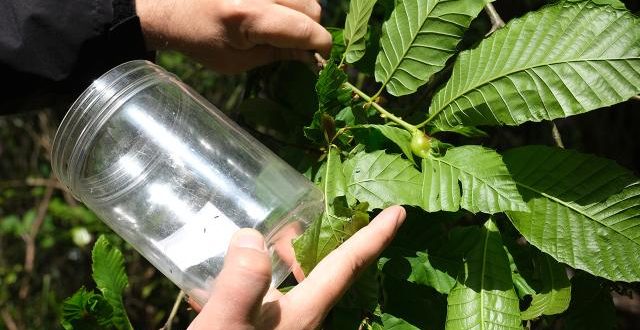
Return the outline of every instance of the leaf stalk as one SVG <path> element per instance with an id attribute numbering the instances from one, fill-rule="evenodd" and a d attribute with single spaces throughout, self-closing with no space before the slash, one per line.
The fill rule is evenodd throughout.
<path id="1" fill-rule="evenodd" d="M 385 109 L 380 105 L 376 102 L 379 92 L 373 97 L 371 97 L 359 89 L 355 86 L 348 82 L 346 82 L 342 85 L 348 88 L 357 95 L 367 102 L 366 104 L 374 107 L 383 117 L 388 119 L 396 123 L 404 128 L 409 131 L 412 132 L 418 129 L 415 125 L 410 124 Z"/>
<path id="2" fill-rule="evenodd" d="M 563 148 L 565 148 L 564 144 L 562 140 L 562 137 L 556 124 L 554 123 L 556 122 L 551 121 L 552 132 L 552 136 L 557 147 L 565 149 Z"/>
<path id="3" fill-rule="evenodd" d="M 488 36 L 492 34 L 497 30 L 505 26 L 505 23 L 493 5 L 494 4 L 488 3 L 485 7 L 485 11 L 488 15 L 491 22 L 492 26 L 490 30 L 486 35 Z"/>
<path id="4" fill-rule="evenodd" d="M 427 125 L 439 112 L 436 112 L 430 116 L 424 121 L 414 126 L 418 129 L 420 129 Z"/>

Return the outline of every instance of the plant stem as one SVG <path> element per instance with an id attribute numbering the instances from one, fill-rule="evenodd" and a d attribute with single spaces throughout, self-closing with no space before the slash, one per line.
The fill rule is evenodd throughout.
<path id="1" fill-rule="evenodd" d="M 379 93 L 379 92 L 375 94 L 377 95 L 373 98 L 369 96 L 353 85 L 346 81 L 343 85 L 351 90 L 363 99 L 370 105 L 374 107 L 377 111 L 381 113 L 382 116 L 398 124 L 407 130 L 411 132 L 417 130 L 417 127 L 413 125 L 406 122 L 400 118 L 394 115 L 385 109 L 376 102 L 375 103 L 375 98 Z"/>
<path id="2" fill-rule="evenodd" d="M 340 62 L 338 66 L 339 68 L 343 68 L 342 67 L 345 61 L 346 57 L 346 51 L 342 56 Z"/>
<path id="3" fill-rule="evenodd" d="M 377 100 L 379 96 L 380 96 L 384 89 L 386 85 L 386 84 L 387 83 L 383 84 L 380 88 L 371 98 L 373 100 Z"/>
<path id="4" fill-rule="evenodd" d="M 45 187 L 51 185 L 55 188 L 61 190 L 66 191 L 67 188 L 56 179 L 38 178 L 27 178 L 23 180 L 14 180 L 0 181 L 0 188 L 18 188 L 31 186 L 34 187 L 40 187 L 44 186 Z"/>
<path id="5" fill-rule="evenodd" d="M 179 307 L 185 295 L 184 291 L 181 290 L 177 296 L 172 309 L 168 318 L 166 322 L 162 328 L 159 329 L 162 330 L 171 330 L 172 328 L 173 319 L 174 319 L 177 313 Z"/>
<path id="6" fill-rule="evenodd" d="M 555 142 L 556 146 L 557 146 L 564 149 L 565 147 L 560 133 L 555 122 L 551 121 L 552 131 L 552 136 Z"/>
<path id="7" fill-rule="evenodd" d="M 22 282 L 19 291 L 19 297 L 24 300 L 28 297 L 30 288 L 30 280 L 33 272 L 37 245 L 36 238 L 45 219 L 50 202 L 53 195 L 55 181 L 52 175 L 47 186 L 46 186 L 44 195 L 38 206 L 36 217 L 31 226 L 29 232 L 23 235 L 23 239 L 25 243 L 25 257 L 23 269 L 26 274 L 22 279 Z"/>
<path id="8" fill-rule="evenodd" d="M 8 330 L 16 330 L 19 328 L 18 327 L 7 308 L 3 308 L 0 312 L 0 316 L 1 315 L 4 322 L 4 324 Z"/>
<path id="9" fill-rule="evenodd" d="M 418 129 L 419 129 L 423 127 L 429 123 L 435 116 L 437 113 L 432 114 L 434 115 L 429 116 L 426 120 L 422 122 L 417 125 L 414 126 Z"/>
<path id="10" fill-rule="evenodd" d="M 632 96 L 631 99 L 633 100 L 640 101 L 640 95 L 635 95 L 637 96 Z"/>
<path id="11" fill-rule="evenodd" d="M 410 132 L 417 130 L 417 127 L 411 124 L 410 124 L 386 110 L 375 101 L 384 89 L 384 85 L 379 89 L 373 97 L 368 96 L 368 95 L 355 86 L 348 82 L 346 82 L 342 85 L 348 88 L 366 101 L 369 105 L 374 107 L 382 116 L 389 119 L 394 122 L 398 124 Z M 326 60 L 319 54 L 315 53 L 314 56 L 318 63 L 320 67 L 324 67 L 326 64 Z"/>
<path id="12" fill-rule="evenodd" d="M 323 58 L 320 54 L 316 53 L 314 53 L 314 58 L 316 59 L 317 63 L 320 68 L 324 68 L 325 65 L 326 67 L 327 60 Z"/>
<path id="13" fill-rule="evenodd" d="M 486 35 L 488 36 L 495 32 L 497 30 L 505 26 L 505 22 L 504 21 L 500 16 L 494 6 L 490 3 L 489 3 L 484 7 L 485 11 L 488 15 L 491 22 L 492 26 L 490 30 Z"/>

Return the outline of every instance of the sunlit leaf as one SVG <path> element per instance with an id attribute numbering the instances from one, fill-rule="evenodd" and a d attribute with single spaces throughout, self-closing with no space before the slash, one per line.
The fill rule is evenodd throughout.
<path id="1" fill-rule="evenodd" d="M 342 84 L 347 81 L 347 77 L 345 73 L 337 67 L 338 66 L 330 59 L 320 73 L 315 87 L 318 98 L 318 108 L 313 117 L 311 124 L 303 129 L 306 137 L 316 142 L 321 142 L 327 137 L 323 136 L 329 134 L 334 135 L 336 129 L 333 116 L 337 115 L 342 109 L 349 105 L 351 98 L 351 91 L 344 88 Z"/>
<path id="2" fill-rule="evenodd" d="M 396 6 L 390 17 L 383 25 L 383 33 L 381 41 L 381 50 L 376 61 L 375 79 L 382 83 L 390 94 L 397 96 L 409 94 L 428 81 L 431 76 L 442 69 L 447 61 L 455 52 L 457 46 L 470 23 L 491 0 L 402 0 Z"/>
<path id="3" fill-rule="evenodd" d="M 320 179 L 320 184 L 324 193 L 325 208 L 322 216 L 313 223 L 299 238 L 295 239 L 293 245 L 295 250 L 296 258 L 305 274 L 309 274 L 316 264 L 359 229 L 368 224 L 368 214 L 358 209 L 354 210 L 349 209 L 344 196 L 346 192 L 346 185 L 339 153 L 335 147 L 331 147 L 327 155 L 327 160 Z"/>
<path id="4" fill-rule="evenodd" d="M 627 11 L 615 9 L 609 6 L 600 6 L 587 1 L 571 3 L 561 2 L 513 20 L 483 41 L 476 48 L 461 53 L 456 61 L 450 81 L 434 96 L 429 113 L 435 124 L 443 129 L 465 125 L 469 126 L 506 124 L 516 125 L 529 121 L 540 121 L 571 116 L 625 101 L 640 92 L 640 19 Z"/>
<path id="5" fill-rule="evenodd" d="M 369 19 L 373 10 L 376 0 L 351 0 L 350 3 L 349 11 L 346 18 L 344 31 L 343 35 L 346 48 L 345 53 L 346 61 L 349 63 L 354 63 L 364 56 L 366 50 L 365 39 Z"/>
<path id="6" fill-rule="evenodd" d="M 548 255 L 539 253 L 535 257 L 536 273 L 532 275 L 539 281 L 537 293 L 533 295 L 531 304 L 528 309 L 522 312 L 521 316 L 523 320 L 528 320 L 536 318 L 542 315 L 552 315 L 564 312 L 569 306 L 571 298 L 571 286 L 567 276 L 565 267 Z"/>
<path id="7" fill-rule="evenodd" d="M 619 0 L 561 0 L 559 1 L 574 2 L 583 2 L 588 1 L 601 5 L 609 5 L 617 9 L 626 9 L 626 6 Z"/>
<path id="8" fill-rule="evenodd" d="M 448 296 L 448 301 L 446 329 L 522 329 L 519 308 L 519 301 L 514 289 L 511 279 L 511 273 L 506 253 L 503 247 L 499 231 L 491 219 L 481 228 L 479 241 L 466 257 L 465 266 L 466 273 L 461 278 Z"/>
<path id="9" fill-rule="evenodd" d="M 422 176 L 421 207 L 430 212 L 442 210 L 449 211 L 457 211 L 460 207 L 475 212 L 495 213 L 507 210 L 527 210 L 527 206 L 522 199 L 510 174 L 503 162 L 501 156 L 493 150 L 477 146 L 464 146 L 449 149 L 443 157 L 430 157 L 422 159 Z"/>
<path id="10" fill-rule="evenodd" d="M 380 125 L 367 124 L 358 126 L 358 127 L 362 128 L 371 129 L 375 130 L 379 132 L 398 146 L 409 160 L 413 161 L 413 155 L 410 144 L 411 142 L 411 134 L 407 130 L 400 128 L 387 125 Z"/>
<path id="11" fill-rule="evenodd" d="M 70 330 L 113 329 L 115 325 L 112 323 L 113 307 L 106 301 L 104 297 L 91 291 L 87 291 L 83 286 L 70 297 L 64 300 L 62 308 L 62 325 L 65 329 Z"/>
<path id="12" fill-rule="evenodd" d="M 107 302 L 113 307 L 113 323 L 117 329 L 132 329 L 123 302 L 122 295 L 128 283 L 128 279 L 125 271 L 123 254 L 117 248 L 113 247 L 105 236 L 100 236 L 97 240 L 92 251 L 93 271 L 92 275 L 96 283 L 97 287 L 102 293 Z"/>
<path id="13" fill-rule="evenodd" d="M 382 319 L 385 330 L 418 330 L 420 329 L 404 320 L 393 316 L 389 314 L 383 314 Z"/>
<path id="14" fill-rule="evenodd" d="M 511 150 L 504 154 L 504 160 L 513 176 L 524 199 L 532 212 L 506 212 L 515 226 L 529 242 L 559 261 L 599 276 L 618 281 L 640 281 L 640 262 L 630 262 L 630 260 L 639 260 L 640 250 L 640 182 L 632 173 L 609 160 L 568 150 L 541 146 L 529 146 Z"/>
<path id="15" fill-rule="evenodd" d="M 325 28 L 329 31 L 332 37 L 332 45 L 330 57 L 336 59 L 341 58 L 345 51 L 346 50 L 344 38 L 344 30 L 340 28 L 329 27 Z"/>
<path id="16" fill-rule="evenodd" d="M 369 202 L 370 209 L 383 208 L 394 204 L 419 205 L 420 189 L 420 173 L 410 161 L 404 159 L 399 155 L 387 154 L 383 151 L 376 151 L 372 153 L 359 152 L 352 158 L 345 161 L 344 171 L 347 182 L 347 193 L 356 199 Z"/>

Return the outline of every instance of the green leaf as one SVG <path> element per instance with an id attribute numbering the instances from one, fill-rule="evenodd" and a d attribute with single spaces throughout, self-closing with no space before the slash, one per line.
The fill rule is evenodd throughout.
<path id="1" fill-rule="evenodd" d="M 626 6 L 619 0 L 563 0 L 561 1 L 570 2 L 582 2 L 589 1 L 599 5 L 609 5 L 617 9 L 626 10 Z"/>
<path id="2" fill-rule="evenodd" d="M 461 126 L 450 128 L 443 130 L 435 126 L 430 126 L 427 128 L 429 134 L 432 135 L 441 132 L 449 132 L 459 134 L 466 137 L 475 138 L 484 138 L 490 136 L 486 132 L 473 126 Z"/>
<path id="3" fill-rule="evenodd" d="M 413 273 L 409 281 L 414 281 L 419 284 L 427 285 L 434 288 L 437 291 L 444 294 L 448 294 L 455 285 L 457 273 L 456 272 L 460 270 L 455 260 L 450 260 L 442 255 L 434 254 L 430 255 L 426 252 L 417 252 L 417 256 L 416 260 L 420 263 L 417 265 L 412 265 L 412 269 L 418 271 Z M 437 265 L 440 263 L 446 266 L 444 269 L 440 269 Z"/>
<path id="4" fill-rule="evenodd" d="M 286 141 L 296 141 L 301 135 L 299 130 L 292 130 L 291 127 L 299 127 L 305 124 L 308 119 L 274 101 L 268 99 L 256 98 L 248 98 L 238 105 L 235 111 L 241 115 L 244 123 L 251 126 L 257 131 L 277 138 Z M 285 121 L 281 120 L 284 116 L 288 119 Z"/>
<path id="5" fill-rule="evenodd" d="M 325 210 L 334 212 L 333 203 L 337 197 L 346 195 L 346 180 L 342 170 L 342 163 L 340 157 L 340 153 L 336 147 L 330 146 L 327 156 L 326 167 L 324 168 L 324 172 L 321 176 L 321 183 L 325 198 Z"/>
<path id="6" fill-rule="evenodd" d="M 374 7 L 376 0 L 351 0 L 350 3 L 349 11 L 346 17 L 345 26 L 343 35 L 346 48 L 345 53 L 346 61 L 349 63 L 353 63 L 362 58 L 366 51 L 365 42 L 365 37 L 367 30 L 368 22 Z"/>
<path id="7" fill-rule="evenodd" d="M 547 254 L 537 253 L 535 259 L 537 274 L 533 275 L 540 281 L 538 293 L 534 295 L 530 307 L 521 313 L 522 320 L 529 320 L 534 319 L 542 315 L 550 315 L 562 313 L 568 308 L 571 298 L 571 288 L 569 280 L 566 273 L 565 267 Z"/>
<path id="8" fill-rule="evenodd" d="M 379 132 L 394 143 L 399 146 L 402 151 L 409 160 L 413 162 L 414 161 L 413 156 L 410 145 L 411 141 L 411 134 L 407 130 L 387 125 L 383 125 L 365 124 L 357 127 L 371 129 L 375 130 Z"/>
<path id="9" fill-rule="evenodd" d="M 637 259 L 640 252 L 640 183 L 632 173 L 609 160 L 568 150 L 539 146 L 529 146 L 510 150 L 504 156 L 504 160 L 517 183 L 520 191 L 530 209 L 530 213 L 508 211 L 508 215 L 514 225 L 531 244 L 563 263 L 615 281 L 636 281 L 640 279 L 640 262 L 628 262 Z"/>
<path id="10" fill-rule="evenodd" d="M 483 41 L 474 49 L 460 53 L 450 80 L 434 97 L 429 112 L 434 124 L 444 129 L 463 125 L 467 126 L 504 124 L 517 125 L 529 121 L 537 121 L 568 117 L 624 101 L 640 92 L 640 20 L 629 12 L 617 10 L 609 6 L 598 6 L 589 2 L 567 3 L 561 2 L 514 20 Z"/>
<path id="11" fill-rule="evenodd" d="M 445 329 L 521 329 L 521 323 L 518 298 L 513 287 L 507 254 L 503 248 L 500 233 L 492 220 L 486 222 L 480 233 L 481 238 L 467 256 L 465 266 L 466 274 L 456 285 L 448 296 L 447 320 Z"/>
<path id="12" fill-rule="evenodd" d="M 383 35 L 381 39 L 381 51 L 378 55 L 376 62 L 375 79 L 383 84 L 389 93 L 396 96 L 409 94 L 428 81 L 431 76 L 442 69 L 447 61 L 455 52 L 457 46 L 470 23 L 490 0 L 402 0 L 395 8 L 389 19 L 383 25 Z"/>
<path id="13" fill-rule="evenodd" d="M 440 293 L 448 294 L 455 285 L 457 272 L 460 268 L 456 261 L 446 259 L 440 256 L 430 255 L 426 252 L 416 251 L 413 256 L 409 252 L 402 260 L 397 257 L 391 259 L 383 263 L 383 271 L 391 276 L 398 277 L 405 277 L 408 282 L 431 287 Z M 441 269 L 441 265 L 435 266 L 432 262 L 433 260 L 443 264 L 446 268 Z M 406 275 L 402 270 L 407 268 L 407 265 L 411 271 Z M 401 254 L 400 251 L 396 251 L 392 248 L 392 253 Z M 453 272 L 447 270 L 454 268 Z"/>
<path id="14" fill-rule="evenodd" d="M 527 280 L 532 278 L 533 270 L 534 266 L 532 261 L 533 249 L 529 244 L 522 245 L 517 243 L 515 239 L 508 237 L 511 233 L 503 227 L 501 232 L 503 239 L 505 250 L 508 257 L 512 274 L 512 281 L 517 294 L 521 300 L 528 296 L 532 296 L 536 294 L 536 292 L 531 286 Z M 517 233 L 517 230 L 511 226 L 514 229 L 508 228 L 514 232 Z"/>
<path id="15" fill-rule="evenodd" d="M 343 83 L 347 81 L 347 77 L 345 73 L 337 67 L 333 60 L 329 60 L 323 70 L 321 70 L 315 87 L 318 98 L 318 109 L 314 114 L 311 125 L 304 127 L 304 133 L 306 137 L 315 142 L 320 143 L 323 139 L 331 138 L 335 132 L 335 121 L 333 117 L 346 107 L 348 107 L 351 100 L 351 91 L 343 87 Z"/>
<path id="16" fill-rule="evenodd" d="M 455 228 L 449 231 L 443 231 L 442 225 L 430 225 L 434 222 L 439 222 L 443 220 L 450 224 L 451 220 L 437 213 L 433 213 L 418 219 L 408 217 L 393 243 L 387 249 L 379 262 L 379 266 L 386 276 L 393 277 L 412 283 L 431 287 L 443 294 L 448 294 L 455 285 L 458 277 L 463 271 L 463 259 L 468 250 L 474 246 L 478 236 L 476 228 L 462 227 Z"/>
<path id="17" fill-rule="evenodd" d="M 443 157 L 432 157 L 424 158 L 422 162 L 422 172 L 421 207 L 430 212 L 442 210 L 449 211 L 456 211 L 461 207 L 473 212 L 497 213 L 507 210 L 527 210 L 527 206 L 522 199 L 512 178 L 502 160 L 501 156 L 493 150 L 477 146 L 470 145 L 449 149 Z M 457 184 L 459 180 L 461 187 Z"/>
<path id="18" fill-rule="evenodd" d="M 412 163 L 404 159 L 399 155 L 386 154 L 383 150 L 370 153 L 359 152 L 352 158 L 345 161 L 344 172 L 347 182 L 348 198 L 369 202 L 370 209 L 377 209 L 396 204 L 411 205 L 419 205 L 420 189 L 420 172 L 414 168 Z"/>
<path id="19" fill-rule="evenodd" d="M 297 61 L 288 61 L 279 63 L 275 72 L 269 72 L 267 81 L 269 84 L 265 86 L 268 97 L 290 110 L 286 117 L 296 117 L 298 114 L 304 118 L 308 118 L 317 110 L 318 98 L 315 90 L 315 86 L 318 78 L 317 74 L 310 69 L 307 64 Z"/>
<path id="20" fill-rule="evenodd" d="M 332 46 L 331 51 L 330 58 L 337 59 L 341 58 L 346 50 L 344 38 L 344 30 L 340 28 L 330 27 L 326 27 L 327 31 L 329 31 L 332 37 Z"/>
<path id="21" fill-rule="evenodd" d="M 113 309 L 111 305 L 106 301 L 104 297 L 91 291 L 87 291 L 83 286 L 63 302 L 62 311 L 62 325 L 64 329 L 70 330 L 113 329 L 112 319 Z"/>
<path id="22" fill-rule="evenodd" d="M 392 315 L 384 313 L 382 316 L 383 325 L 385 330 L 420 330 L 416 327 L 402 319 L 396 317 Z"/>
<path id="23" fill-rule="evenodd" d="M 341 298 L 336 305 L 336 307 L 352 309 L 357 310 L 359 315 L 373 312 L 378 304 L 379 292 L 379 271 L 376 265 L 369 265 L 359 276 L 356 280 L 349 288 Z"/>
<path id="24" fill-rule="evenodd" d="M 440 294 L 433 289 L 429 287 L 397 279 L 398 278 L 387 276 L 383 278 L 383 292 L 382 294 L 384 303 L 383 307 L 384 313 L 401 320 L 404 322 L 391 323 L 391 325 L 399 323 L 406 326 L 410 324 L 419 329 L 443 329 L 445 320 L 444 318 L 446 311 L 446 299 L 444 295 Z M 390 324 L 383 322 L 386 329 Z"/>
<path id="25" fill-rule="evenodd" d="M 366 329 L 362 325 L 372 325 L 367 321 L 372 321 L 371 315 L 377 312 L 380 287 L 379 282 L 379 271 L 375 265 L 370 265 L 364 270 L 334 306 L 327 320 L 325 320 L 325 325 L 331 329 Z"/>
<path id="26" fill-rule="evenodd" d="M 305 274 L 309 274 L 322 257 L 326 256 L 331 251 L 325 251 L 324 252 L 320 242 L 322 238 L 320 236 L 324 225 L 333 220 L 324 214 L 317 219 L 306 229 L 304 233 L 294 240 L 293 243 L 296 259 L 300 265 L 304 273 Z M 343 220 L 341 221 L 334 221 L 339 223 L 336 227 L 342 226 L 347 221 Z M 329 240 L 332 238 L 330 237 L 322 237 L 323 240 Z"/>
<path id="27" fill-rule="evenodd" d="M 101 235 L 96 242 L 92 251 L 93 271 L 92 275 L 97 287 L 102 293 L 107 302 L 113 307 L 113 322 L 117 329 L 132 329 L 132 327 L 126 313 L 123 302 L 122 297 L 123 292 L 128 283 L 128 279 L 125 271 L 123 255 L 119 250 L 111 245 L 106 237 Z"/>
<path id="28" fill-rule="evenodd" d="M 380 41 L 382 33 L 382 26 L 378 24 L 369 25 L 365 39 L 365 52 L 361 59 L 354 63 L 353 67 L 360 71 L 361 73 L 373 76 L 375 71 L 375 65 L 377 56 L 380 50 Z M 384 0 L 381 2 L 388 1 L 389 0 Z"/>
<path id="29" fill-rule="evenodd" d="M 358 330 L 362 329 L 363 321 L 363 315 L 361 311 L 356 309 L 346 308 L 342 308 L 335 306 L 337 307 L 332 308 L 330 313 L 325 319 L 323 323 L 324 328 L 329 329 L 358 329 Z"/>
<path id="30" fill-rule="evenodd" d="M 517 273 L 518 272 L 512 272 L 512 279 L 514 287 L 519 298 L 522 299 L 528 295 L 532 296 L 536 294 L 535 290 L 532 288 L 530 286 L 521 274 Z M 512 270 L 513 271 L 513 267 Z"/>
<path id="31" fill-rule="evenodd" d="M 339 152 L 335 147 L 331 147 L 327 155 L 327 160 L 320 179 L 324 195 L 325 207 L 323 215 L 318 219 L 299 237 L 293 242 L 296 258 L 305 274 L 309 274 L 316 264 L 358 230 L 368 223 L 368 214 L 358 209 L 354 210 L 349 209 L 344 198 L 346 187 Z M 364 207 L 367 207 L 365 202 Z"/>
<path id="32" fill-rule="evenodd" d="M 351 97 L 351 90 L 343 86 L 343 83 L 347 81 L 347 76 L 331 59 L 320 72 L 316 86 L 316 90 L 318 97 L 319 106 L 318 110 L 329 114 L 333 116 L 337 114 L 342 109 L 349 104 Z"/>
<path id="33" fill-rule="evenodd" d="M 616 311 L 610 292 L 600 281 L 579 271 L 571 280 L 572 286 L 572 294 L 570 306 L 566 313 L 565 319 L 565 329 L 570 330 L 605 330 L 616 329 L 617 318 Z"/>

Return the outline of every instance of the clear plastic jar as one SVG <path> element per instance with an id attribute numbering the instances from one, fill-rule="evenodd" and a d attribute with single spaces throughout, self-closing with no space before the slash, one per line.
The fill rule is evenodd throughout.
<path id="1" fill-rule="evenodd" d="M 53 143 L 52 165 L 54 172 L 76 197 L 97 214 L 105 223 L 134 247 L 158 269 L 201 305 L 207 300 L 210 283 L 220 270 L 230 237 L 239 228 L 252 226 L 264 234 L 273 260 L 273 286 L 279 285 L 290 272 L 291 258 L 281 258 L 279 251 L 291 250 L 291 240 L 322 213 L 322 194 L 313 184 L 239 127 L 211 104 L 174 76 L 155 64 L 141 60 L 121 64 L 95 81 L 73 104 L 60 125 Z"/>

